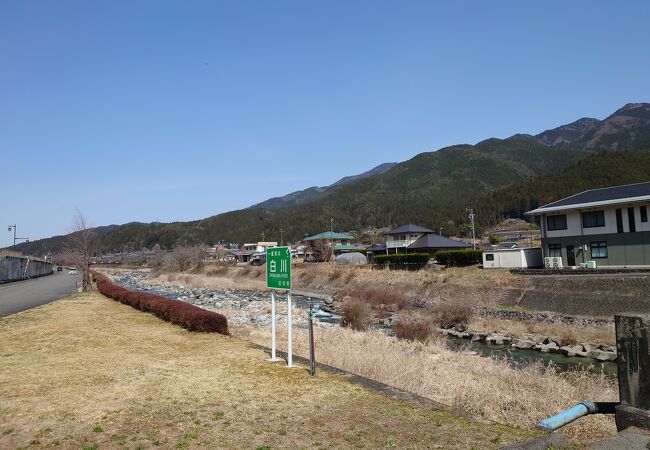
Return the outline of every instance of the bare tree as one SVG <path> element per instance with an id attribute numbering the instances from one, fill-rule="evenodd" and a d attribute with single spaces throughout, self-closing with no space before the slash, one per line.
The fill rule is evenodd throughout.
<path id="1" fill-rule="evenodd" d="M 199 245 L 195 246 L 177 246 L 172 252 L 165 255 L 162 264 L 165 270 L 173 272 L 183 272 L 194 267 L 202 266 L 204 260 L 207 254 L 206 249 L 202 246 Z"/>
<path id="2" fill-rule="evenodd" d="M 328 261 L 332 260 L 333 252 L 333 248 L 330 240 L 325 239 L 321 239 L 316 241 L 312 241 L 311 246 L 312 250 L 317 254 L 320 260 L 324 261 Z"/>
<path id="3" fill-rule="evenodd" d="M 77 269 L 81 272 L 82 278 L 82 291 L 86 292 L 91 289 L 90 274 L 90 252 L 94 234 L 92 229 L 88 224 L 83 214 L 77 209 L 73 219 L 72 230 L 68 237 L 68 241 L 67 245 L 69 257 L 74 263 Z"/>

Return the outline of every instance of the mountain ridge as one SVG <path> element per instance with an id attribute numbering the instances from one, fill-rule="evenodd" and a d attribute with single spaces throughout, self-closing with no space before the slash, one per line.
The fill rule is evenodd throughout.
<path id="1" fill-rule="evenodd" d="M 300 204 L 320 198 L 325 195 L 334 188 L 341 186 L 353 181 L 365 178 L 369 176 L 380 174 L 388 170 L 397 163 L 388 162 L 380 164 L 369 170 L 357 175 L 346 176 L 327 186 L 314 186 L 287 194 L 283 196 L 274 197 L 253 205 L 248 208 L 272 208 L 292 206 Z"/>
<path id="2" fill-rule="evenodd" d="M 546 186 L 545 179 L 580 163 L 603 151 L 614 152 L 609 161 L 622 150 L 650 149 L 650 103 L 632 103 L 624 106 L 603 120 L 585 118 L 541 133 L 536 136 L 517 134 L 505 139 L 490 138 L 473 145 L 465 144 L 446 147 L 435 151 L 421 153 L 380 173 L 354 179 L 301 203 L 280 208 L 254 207 L 228 212 L 196 221 L 161 224 L 130 224 L 118 226 L 99 238 L 97 251 L 119 250 L 125 247 L 140 248 L 158 244 L 169 249 L 178 243 L 213 243 L 223 239 L 235 242 L 252 241 L 278 235 L 281 227 L 288 239 L 298 239 L 309 233 L 319 232 L 329 228 L 329 221 L 332 217 L 338 230 L 350 230 L 379 225 L 392 225 L 409 222 L 435 229 L 448 226 L 455 230 L 466 220 L 464 210 L 466 206 L 480 207 L 476 202 L 489 200 L 490 193 L 502 193 L 513 189 L 513 202 L 530 203 L 516 192 L 520 185 L 534 179 L 539 186 Z M 520 214 L 522 208 L 513 208 L 501 203 L 494 203 L 492 208 L 505 208 L 502 212 L 492 210 L 477 217 L 479 226 L 502 214 Z M 583 175 L 577 175 L 593 184 L 598 176 L 602 182 L 616 183 L 616 178 L 608 178 L 607 174 Z M 16 245 L 16 249 L 28 252 L 44 244 L 36 242 Z M 548 187 L 549 192 L 564 192 L 556 187 Z M 638 174 L 637 170 L 631 165 L 628 172 Z M 628 164 L 635 164 L 632 160 L 622 159 Z M 557 184 L 570 185 L 558 179 Z M 55 249 L 48 240 L 48 249 Z"/>

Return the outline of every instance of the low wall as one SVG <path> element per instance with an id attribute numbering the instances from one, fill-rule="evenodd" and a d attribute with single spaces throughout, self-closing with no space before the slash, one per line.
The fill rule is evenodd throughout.
<path id="1" fill-rule="evenodd" d="M 527 288 L 520 290 L 516 290 L 509 295 L 501 297 L 499 304 L 511 306 L 515 305 L 532 310 L 549 311 L 572 315 L 609 316 L 622 313 L 642 313 L 650 311 L 650 274 L 633 275 L 569 276 L 529 277 L 529 284 Z"/>
<path id="2" fill-rule="evenodd" d="M 53 271 L 51 263 L 39 258 L 26 256 L 13 252 L 2 252 L 0 255 L 0 283 L 38 277 L 51 274 Z"/>

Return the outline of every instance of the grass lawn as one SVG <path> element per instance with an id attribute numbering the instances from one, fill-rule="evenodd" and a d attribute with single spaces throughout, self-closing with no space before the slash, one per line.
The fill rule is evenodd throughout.
<path id="1" fill-rule="evenodd" d="M 240 339 L 213 334 L 192 333 L 93 293 L 80 294 L 28 311 L 0 319 L 0 448 L 50 447 L 93 449 L 104 448 L 284 448 L 495 448 L 531 437 L 531 433 L 502 425 L 482 423 L 387 397 L 322 371 L 312 379 L 304 369 L 290 370 L 265 362 L 267 355 Z"/>

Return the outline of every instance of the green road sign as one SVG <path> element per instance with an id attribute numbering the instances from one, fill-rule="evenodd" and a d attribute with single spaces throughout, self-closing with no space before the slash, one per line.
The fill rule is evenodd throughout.
<path id="1" fill-rule="evenodd" d="M 276 247 L 274 248 L 267 248 L 266 253 L 267 279 L 267 287 L 273 289 L 280 289 L 291 290 L 291 253 L 289 247 Z"/>

